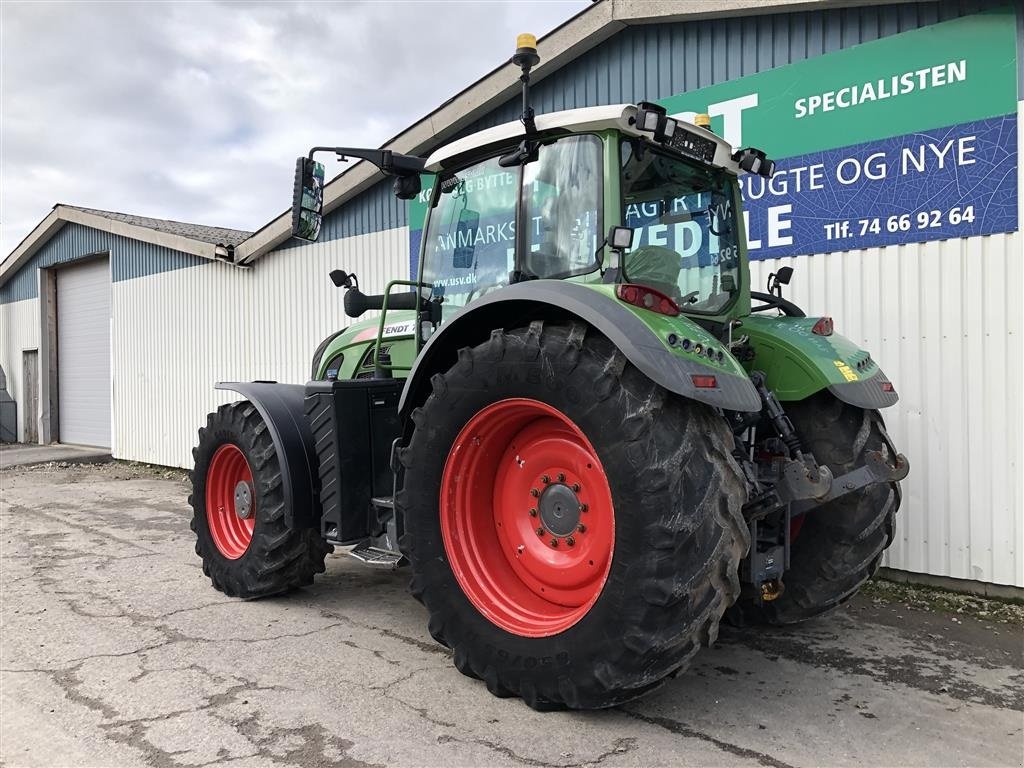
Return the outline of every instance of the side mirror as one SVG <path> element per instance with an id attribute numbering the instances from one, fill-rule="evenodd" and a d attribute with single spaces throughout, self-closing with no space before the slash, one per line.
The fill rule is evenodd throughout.
<path id="1" fill-rule="evenodd" d="M 480 215 L 477 211 L 466 208 L 461 211 L 457 222 L 455 238 L 456 245 L 454 249 L 452 265 L 454 268 L 465 269 L 472 267 L 474 263 L 475 245 L 475 240 L 478 232 Z"/>
<path id="2" fill-rule="evenodd" d="M 788 285 L 790 282 L 794 271 L 793 267 L 788 266 L 784 266 L 779 268 L 775 275 L 776 282 L 783 285 Z"/>
<path id="3" fill-rule="evenodd" d="M 292 233 L 294 237 L 310 241 L 316 241 L 320 232 L 322 220 L 324 176 L 324 165 L 306 157 L 299 157 L 296 163 L 292 212 Z"/>

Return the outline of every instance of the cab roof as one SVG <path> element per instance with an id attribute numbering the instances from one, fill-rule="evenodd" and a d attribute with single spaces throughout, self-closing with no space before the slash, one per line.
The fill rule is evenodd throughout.
<path id="1" fill-rule="evenodd" d="M 636 106 L 631 104 L 620 104 L 575 109 L 537 115 L 535 121 L 538 133 L 582 133 L 609 130 L 620 130 L 625 135 L 650 139 L 651 134 L 640 131 L 635 127 Z M 525 137 L 524 127 L 521 121 L 513 121 L 486 129 L 454 141 L 438 149 L 428 156 L 424 170 L 433 174 L 460 164 L 480 150 L 490 147 L 497 148 L 514 144 Z M 731 158 L 734 149 L 723 139 L 711 132 L 687 122 L 679 121 L 679 125 L 686 130 L 714 141 L 717 145 L 713 164 L 734 173 L 740 172 L 736 163 Z"/>

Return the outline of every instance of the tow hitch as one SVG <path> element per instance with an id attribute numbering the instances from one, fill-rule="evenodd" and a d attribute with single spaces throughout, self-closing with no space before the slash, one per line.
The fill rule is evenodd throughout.
<path id="1" fill-rule="evenodd" d="M 763 441 L 760 445 L 767 448 L 767 458 L 747 462 L 748 478 L 754 491 L 743 511 L 749 528 L 751 545 L 750 552 L 741 569 L 741 578 L 755 587 L 757 600 L 763 602 L 775 600 L 784 593 L 783 573 L 789 568 L 793 521 L 821 505 L 876 483 L 892 483 L 904 479 L 909 473 L 909 461 L 890 444 L 885 445 L 892 457 L 892 464 L 883 451 L 868 451 L 864 464 L 836 478 L 828 466 L 818 464 L 813 455 L 803 451 L 800 440 L 779 401 L 766 385 L 763 374 L 755 371 L 750 377 L 762 399 L 763 409 L 777 436 Z"/>

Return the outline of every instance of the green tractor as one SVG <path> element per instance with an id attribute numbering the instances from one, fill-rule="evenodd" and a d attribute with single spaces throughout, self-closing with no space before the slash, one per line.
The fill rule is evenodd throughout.
<path id="1" fill-rule="evenodd" d="M 205 572 L 224 594 L 253 599 L 310 584 L 335 545 L 368 565 L 411 568 L 411 593 L 427 607 L 430 635 L 452 650 L 455 666 L 499 696 L 519 696 L 535 709 L 611 707 L 644 694 L 683 670 L 700 647 L 714 642 L 724 615 L 746 623 L 793 623 L 822 615 L 845 603 L 873 573 L 890 541 L 908 462 L 892 445 L 878 410 L 898 401 L 894 387 L 868 353 L 834 332 L 830 317 L 809 317 L 781 294 L 793 270 L 780 268 L 764 293 L 751 290 L 738 174 L 772 175 L 773 163 L 757 149 L 736 150 L 706 128 L 677 121 L 656 104 L 605 106 L 535 116 L 529 105 L 529 70 L 538 60 L 534 44 L 525 37 L 512 60 L 523 69 L 523 119 L 459 139 L 423 159 L 382 150 L 318 147 L 297 162 L 294 235 L 315 240 L 322 215 L 323 166 L 312 158 L 319 151 L 368 160 L 394 179 L 396 196 L 429 198 L 416 280 L 394 280 L 381 295 L 364 295 L 354 274 L 331 272 L 350 317 L 379 312 L 325 340 L 314 355 L 308 384 L 222 383 L 245 398 L 211 413 L 194 452 L 192 525 Z"/>

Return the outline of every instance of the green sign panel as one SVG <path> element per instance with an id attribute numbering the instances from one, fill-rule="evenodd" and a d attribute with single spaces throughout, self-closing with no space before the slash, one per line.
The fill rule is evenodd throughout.
<path id="1" fill-rule="evenodd" d="M 690 120 L 695 113 L 710 113 L 713 130 L 735 146 L 762 146 L 772 157 L 783 158 L 1007 114 L 1016 111 L 1017 79 L 1015 14 L 1008 8 L 970 16 L 892 36 L 728 82 L 660 100 L 669 112 Z"/>

